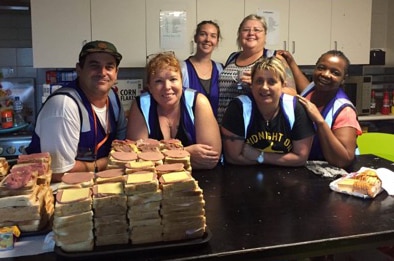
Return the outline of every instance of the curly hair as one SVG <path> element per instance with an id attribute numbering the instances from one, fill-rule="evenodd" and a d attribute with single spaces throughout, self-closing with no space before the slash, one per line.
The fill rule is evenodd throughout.
<path id="1" fill-rule="evenodd" d="M 149 85 L 151 76 L 153 76 L 159 71 L 163 69 L 168 69 L 175 72 L 181 72 L 181 68 L 179 60 L 175 56 L 174 52 L 161 52 L 163 53 L 154 54 L 147 57 L 148 58 L 148 62 L 146 67 L 147 77 L 147 82 Z M 180 74 L 182 78 L 182 74 L 180 73 Z"/>

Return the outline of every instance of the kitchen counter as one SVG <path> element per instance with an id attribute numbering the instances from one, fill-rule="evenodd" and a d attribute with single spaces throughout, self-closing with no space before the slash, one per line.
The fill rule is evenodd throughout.
<path id="1" fill-rule="evenodd" d="M 265 165 L 248 167 L 228 165 L 205 171 L 192 171 L 204 193 L 207 225 L 212 237 L 207 243 L 182 247 L 144 251 L 134 251 L 123 254 L 114 251 L 117 247 L 109 248 L 107 252 L 100 251 L 88 253 L 85 257 L 97 260 L 193 260 L 197 259 L 212 260 L 274 260 L 294 259 L 356 250 L 385 245 L 394 244 L 394 199 L 384 191 L 373 199 L 363 199 L 331 191 L 328 185 L 332 180 L 314 174 L 305 168 L 285 168 Z M 384 167 L 394 170 L 392 162 L 370 155 L 357 156 L 356 162 L 349 170 L 357 170 L 362 166 L 375 168 Z M 14 258 L 13 260 L 56 260 L 55 253 L 47 253 L 38 256 Z M 77 253 L 72 257 L 78 257 Z"/>
<path id="2" fill-rule="evenodd" d="M 358 120 L 361 121 L 381 121 L 390 120 L 394 120 L 394 114 L 385 115 L 378 113 L 379 114 L 369 115 L 358 116 Z"/>

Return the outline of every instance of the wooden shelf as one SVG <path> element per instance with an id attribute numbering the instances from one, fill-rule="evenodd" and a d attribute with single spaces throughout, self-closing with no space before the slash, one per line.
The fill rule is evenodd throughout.
<path id="1" fill-rule="evenodd" d="M 358 120 L 361 121 L 379 121 L 390 120 L 394 120 L 394 114 L 384 115 L 378 113 L 374 115 L 368 115 L 358 116 Z"/>

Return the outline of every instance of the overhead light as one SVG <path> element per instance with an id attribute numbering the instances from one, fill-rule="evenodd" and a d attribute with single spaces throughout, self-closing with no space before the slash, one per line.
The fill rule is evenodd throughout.
<path id="1" fill-rule="evenodd" d="M 0 10 L 7 10 L 22 11 L 27 11 L 29 10 L 29 6 L 1 6 L 0 4 Z"/>

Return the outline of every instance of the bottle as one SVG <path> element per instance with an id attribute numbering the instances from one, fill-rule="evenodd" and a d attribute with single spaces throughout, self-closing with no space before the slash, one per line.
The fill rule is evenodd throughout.
<path id="1" fill-rule="evenodd" d="M 5 129 L 14 127 L 13 126 L 13 111 L 11 109 L 8 109 L 1 111 L 1 128 Z"/>
<path id="2" fill-rule="evenodd" d="M 394 90 L 392 90 L 392 94 L 391 105 L 391 114 L 394 114 Z"/>
<path id="3" fill-rule="evenodd" d="M 23 115 L 23 105 L 22 101 L 21 101 L 19 96 L 16 96 L 14 99 L 13 107 L 14 113 L 14 127 L 17 127 L 22 125 L 25 123 Z"/>
<path id="4" fill-rule="evenodd" d="M 386 115 L 388 115 L 390 112 L 390 100 L 389 93 L 386 89 L 383 94 L 383 101 L 382 103 L 381 114 Z"/>
<path id="5" fill-rule="evenodd" d="M 372 90 L 371 93 L 370 109 L 370 114 L 376 114 L 376 107 L 375 92 L 376 91 Z"/>

